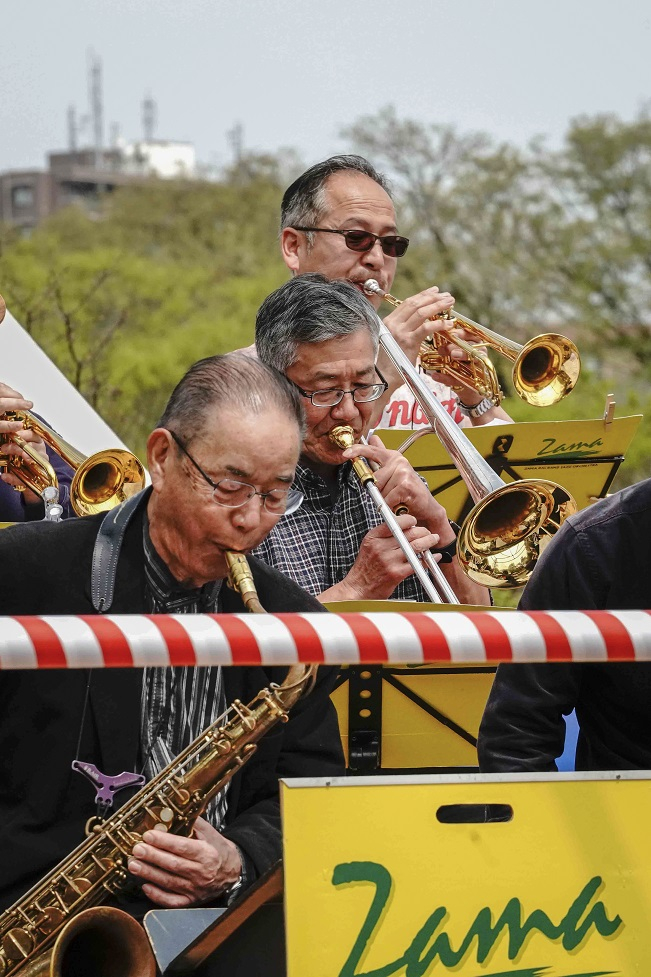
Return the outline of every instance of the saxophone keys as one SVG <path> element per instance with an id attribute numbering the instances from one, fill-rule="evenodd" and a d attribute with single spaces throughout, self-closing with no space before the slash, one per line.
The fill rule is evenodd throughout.
<path id="1" fill-rule="evenodd" d="M 25 929 L 16 927 L 8 931 L 2 940 L 2 948 L 7 959 L 13 961 L 24 959 L 28 957 L 35 945 L 33 936 Z"/>
<path id="2" fill-rule="evenodd" d="M 167 806 L 160 811 L 159 815 L 161 822 L 167 826 L 173 821 L 174 817 L 174 813 L 172 809 Z"/>
<path id="3" fill-rule="evenodd" d="M 65 917 L 63 911 L 55 907 L 48 907 L 41 910 L 41 914 L 36 922 L 36 926 L 39 931 L 46 935 L 54 931 L 63 921 Z"/>

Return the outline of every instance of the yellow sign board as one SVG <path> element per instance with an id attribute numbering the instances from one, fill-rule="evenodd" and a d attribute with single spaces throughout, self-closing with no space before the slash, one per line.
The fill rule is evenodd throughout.
<path id="1" fill-rule="evenodd" d="M 648 828 L 651 818 L 651 780 L 635 774 L 535 775 L 499 779 L 487 776 L 461 776 L 340 779 L 329 783 L 299 779 L 282 783 L 288 977 L 480 977 L 586 977 L 647 975 L 651 958 L 651 888 Z M 500 805 L 511 819 L 486 823 L 476 819 L 486 805 Z M 447 823 L 451 812 L 466 823 Z"/>

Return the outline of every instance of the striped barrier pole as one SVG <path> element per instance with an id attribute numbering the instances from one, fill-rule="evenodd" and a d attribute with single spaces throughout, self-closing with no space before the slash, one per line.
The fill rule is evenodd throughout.
<path id="1" fill-rule="evenodd" d="M 621 611 L 505 612 L 493 610 L 480 612 L 405 612 L 307 613 L 252 615 L 117 615 L 0 617 L 0 669 L 135 667 L 180 665 L 288 665 L 299 661 L 332 664 L 495 664 L 502 662 L 651 661 L 651 611 Z"/>

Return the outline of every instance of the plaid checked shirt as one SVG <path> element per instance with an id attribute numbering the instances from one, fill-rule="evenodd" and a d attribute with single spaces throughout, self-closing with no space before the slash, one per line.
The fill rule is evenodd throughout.
<path id="1" fill-rule="evenodd" d="M 328 486 L 322 478 L 299 462 L 293 486 L 304 494 L 304 502 L 296 512 L 282 517 L 268 536 L 254 551 L 255 556 L 284 574 L 314 596 L 341 582 L 351 568 L 359 552 L 362 540 L 370 529 L 380 524 L 382 520 L 367 491 L 363 488 L 350 463 L 343 464 L 338 471 L 338 494 L 334 505 Z M 413 575 L 398 585 L 391 596 L 395 599 L 426 601 L 428 598 Z"/>

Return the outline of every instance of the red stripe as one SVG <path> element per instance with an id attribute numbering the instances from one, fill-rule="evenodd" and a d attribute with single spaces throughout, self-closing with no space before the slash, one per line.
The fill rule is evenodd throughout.
<path id="1" fill-rule="evenodd" d="M 385 643 L 379 630 L 372 622 L 361 614 L 348 612 L 337 615 L 350 627 L 357 642 L 359 651 L 359 662 L 364 663 L 383 663 L 388 661 L 388 655 Z"/>
<path id="2" fill-rule="evenodd" d="M 257 665 L 262 663 L 261 652 L 254 635 L 245 623 L 234 615 L 228 614 L 210 615 L 221 627 L 229 644 L 233 665 Z"/>
<path id="3" fill-rule="evenodd" d="M 608 659 L 626 661 L 635 660 L 635 649 L 629 633 L 623 624 L 615 617 L 603 612 L 584 611 L 585 615 L 594 621 L 605 641 Z"/>
<path id="4" fill-rule="evenodd" d="M 101 615 L 85 615 L 80 617 L 91 629 L 100 645 L 105 667 L 133 667 L 134 663 L 130 647 L 125 635 L 115 622 Z"/>
<path id="5" fill-rule="evenodd" d="M 321 663 L 325 661 L 324 653 L 321 639 L 313 626 L 298 614 L 286 613 L 279 613 L 275 615 L 287 628 L 294 640 L 297 647 L 299 661 L 306 663 Z"/>
<path id="6" fill-rule="evenodd" d="M 402 616 L 412 625 L 422 645 L 425 662 L 451 661 L 452 657 L 447 639 L 443 631 L 434 620 L 425 614 L 413 612 L 403 612 Z"/>
<path id="7" fill-rule="evenodd" d="M 525 611 L 528 617 L 532 619 L 539 629 L 543 637 L 546 651 L 546 661 L 572 661 L 573 657 L 571 644 L 564 630 L 550 612 L 534 611 Z"/>
<path id="8" fill-rule="evenodd" d="M 144 616 L 154 624 L 161 634 L 168 650 L 171 666 L 196 666 L 196 654 L 190 637 L 181 624 L 172 617 L 164 614 L 153 614 Z"/>
<path id="9" fill-rule="evenodd" d="M 16 616 L 15 618 L 26 630 L 34 646 L 37 659 L 37 668 L 64 668 L 68 665 L 62 644 L 54 629 L 47 623 L 38 617 L 34 616 Z"/>
<path id="10" fill-rule="evenodd" d="M 507 631 L 499 621 L 489 615 L 481 614 L 467 615 L 478 630 L 484 645 L 487 660 L 497 662 L 511 661 L 513 656 L 511 642 Z"/>

